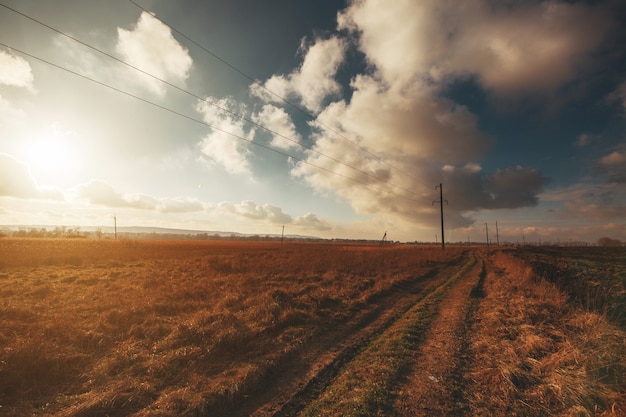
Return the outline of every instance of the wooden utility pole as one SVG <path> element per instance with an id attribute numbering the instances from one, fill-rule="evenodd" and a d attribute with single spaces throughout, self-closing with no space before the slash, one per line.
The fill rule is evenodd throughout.
<path id="1" fill-rule="evenodd" d="M 445 246 L 444 227 L 443 204 L 444 201 L 447 203 L 447 202 L 448 201 L 443 199 L 443 188 L 441 182 L 439 185 L 434 188 L 439 188 L 440 194 L 440 200 L 438 201 L 440 204 L 441 229 L 441 236 L 442 250 L 445 250 Z M 436 201 L 433 201 L 433 206 Z"/>
<path id="2" fill-rule="evenodd" d="M 489 247 L 490 246 L 488 230 L 488 223 L 485 223 L 486 233 L 487 246 Z"/>
<path id="3" fill-rule="evenodd" d="M 496 220 L 496 232 L 497 246 L 499 246 L 499 239 L 498 224 Z"/>
<path id="4" fill-rule="evenodd" d="M 284 237 L 284 231 L 285 227 L 283 224 L 282 228 L 281 239 L 281 246 L 283 245 Z"/>

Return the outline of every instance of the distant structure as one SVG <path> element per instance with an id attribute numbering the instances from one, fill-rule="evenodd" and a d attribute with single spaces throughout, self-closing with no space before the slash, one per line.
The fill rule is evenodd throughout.
<path id="1" fill-rule="evenodd" d="M 379 246 L 384 246 L 386 244 L 386 240 L 387 232 L 385 231 L 383 236 L 379 244 Z"/>

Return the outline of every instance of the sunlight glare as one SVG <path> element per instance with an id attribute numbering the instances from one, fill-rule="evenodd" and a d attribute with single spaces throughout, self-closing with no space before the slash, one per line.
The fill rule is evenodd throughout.
<path id="1" fill-rule="evenodd" d="M 32 168 L 39 171 L 46 172 L 60 172 L 68 169 L 72 159 L 69 153 L 69 150 L 58 138 L 50 137 L 40 139 L 31 145 L 30 150 L 30 159 L 34 166 Z"/>
<path id="2" fill-rule="evenodd" d="M 27 162 L 31 168 L 32 173 L 37 179 L 40 184 L 51 185 L 56 185 L 57 182 L 67 179 L 68 175 L 74 172 L 78 166 L 77 156 L 74 151 L 73 147 L 67 137 L 56 132 L 49 132 L 33 139 L 25 148 Z"/>

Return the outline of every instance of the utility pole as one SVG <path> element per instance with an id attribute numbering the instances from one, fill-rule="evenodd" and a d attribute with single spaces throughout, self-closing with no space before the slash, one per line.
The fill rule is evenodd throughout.
<path id="1" fill-rule="evenodd" d="M 284 231 L 285 227 L 283 224 L 282 228 L 281 239 L 281 246 L 282 248 L 284 237 Z"/>
<path id="2" fill-rule="evenodd" d="M 117 227 L 116 220 L 116 216 L 115 212 L 113 217 L 114 221 L 114 240 L 117 240 Z"/>
<path id="3" fill-rule="evenodd" d="M 488 230 L 488 223 L 485 223 L 486 233 L 487 247 L 489 247 L 490 246 Z"/>
<path id="4" fill-rule="evenodd" d="M 439 185 L 434 188 L 439 188 L 440 194 L 440 200 L 438 201 L 433 201 L 433 206 L 435 202 L 439 202 L 440 204 L 441 227 L 442 246 L 442 250 L 445 250 L 445 246 L 444 227 L 443 204 L 444 201 L 445 201 L 447 205 L 448 201 L 443 199 L 443 188 L 441 182 Z"/>
<path id="5" fill-rule="evenodd" d="M 497 242 L 497 246 L 499 246 L 499 239 L 498 224 L 496 220 L 496 234 Z"/>

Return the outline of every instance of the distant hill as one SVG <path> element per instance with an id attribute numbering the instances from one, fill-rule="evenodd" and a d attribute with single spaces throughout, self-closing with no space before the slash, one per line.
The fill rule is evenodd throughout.
<path id="1" fill-rule="evenodd" d="M 204 230 L 180 229 L 157 227 L 131 226 L 124 227 L 117 227 L 118 236 L 137 238 L 166 237 L 171 238 L 178 236 L 189 238 L 196 237 L 201 237 L 248 238 L 252 238 L 256 236 L 260 238 L 280 238 L 282 234 L 244 233 L 228 231 Z M 34 236 L 43 234 L 42 229 L 47 236 L 53 234 L 64 235 L 89 236 L 98 232 L 105 236 L 112 236 L 115 232 L 114 227 L 110 226 L 69 226 L 47 225 L 0 225 L 0 232 L 6 234 L 15 235 L 16 233 Z M 319 240 L 325 240 L 319 237 L 293 234 L 287 234 L 283 236 L 288 239 Z"/>

